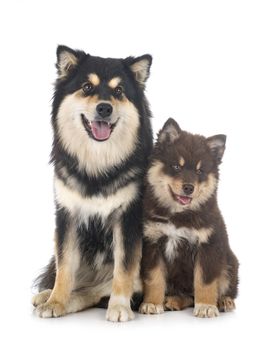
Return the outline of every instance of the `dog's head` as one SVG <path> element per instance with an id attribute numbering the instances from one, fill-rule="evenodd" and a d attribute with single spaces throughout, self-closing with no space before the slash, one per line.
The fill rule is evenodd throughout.
<path id="1" fill-rule="evenodd" d="M 131 151 L 135 145 L 140 124 L 144 85 L 148 77 L 152 59 L 150 55 L 145 55 L 137 58 L 129 57 L 125 59 L 118 59 L 95 57 L 80 51 L 76 51 L 64 46 L 59 46 L 57 50 L 57 65 L 58 75 L 53 106 L 53 123 L 55 131 L 64 148 L 71 154 L 87 162 L 87 152 L 93 148 L 94 156 L 100 157 L 101 153 L 107 153 L 109 158 L 113 158 L 113 164 L 117 162 L 118 153 L 125 158 Z"/>
<path id="2" fill-rule="evenodd" d="M 194 135 L 181 130 L 179 126 L 173 119 L 169 119 L 159 133 L 157 142 L 155 146 L 152 164 L 148 172 L 148 181 L 152 187 L 153 192 L 161 204 L 171 208 L 173 210 L 179 212 L 183 211 L 187 209 L 196 210 L 212 196 L 216 192 L 218 180 L 218 167 L 221 162 L 225 149 L 226 135 L 216 135 L 208 138 L 198 135 Z"/>

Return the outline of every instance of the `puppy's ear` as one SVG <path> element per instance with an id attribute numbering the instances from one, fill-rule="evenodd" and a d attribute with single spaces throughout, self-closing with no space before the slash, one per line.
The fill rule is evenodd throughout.
<path id="1" fill-rule="evenodd" d="M 76 51 L 66 46 L 60 45 L 57 48 L 57 61 L 56 66 L 58 73 L 59 80 L 60 79 L 66 78 L 73 68 L 75 68 L 79 62 L 81 58 L 85 56 L 85 53 L 82 51 Z"/>
<path id="2" fill-rule="evenodd" d="M 128 65 L 130 69 L 133 73 L 136 81 L 141 85 L 144 87 L 144 84 L 148 78 L 150 73 L 150 67 L 152 63 L 152 56 L 148 54 L 135 58 L 131 57 L 128 57 L 125 61 Z"/>
<path id="3" fill-rule="evenodd" d="M 172 143 L 177 140 L 180 136 L 181 132 L 181 130 L 178 124 L 174 119 L 170 118 L 165 122 L 165 123 L 163 127 L 158 134 L 158 142 L 162 142 L 167 141 L 171 143 Z"/>
<path id="4" fill-rule="evenodd" d="M 218 164 L 220 164 L 222 160 L 223 155 L 225 150 L 226 139 L 226 135 L 220 134 L 219 135 L 215 135 L 208 138 L 207 139 L 207 143 L 212 153 L 216 159 Z"/>

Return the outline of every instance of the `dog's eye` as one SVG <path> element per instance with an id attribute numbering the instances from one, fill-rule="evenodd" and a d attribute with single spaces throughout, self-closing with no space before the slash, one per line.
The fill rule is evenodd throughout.
<path id="1" fill-rule="evenodd" d="M 94 88 L 94 85 L 90 82 L 86 82 L 88 83 L 85 83 L 82 85 L 82 89 L 85 95 L 86 95 L 92 92 Z"/>
<path id="2" fill-rule="evenodd" d="M 114 90 L 114 95 L 117 97 L 121 96 L 123 92 L 123 90 L 121 86 L 117 86 Z"/>
<path id="3" fill-rule="evenodd" d="M 173 170 L 177 172 L 180 172 L 181 170 L 181 169 L 180 165 L 176 164 L 177 165 L 172 165 Z"/>
<path id="4" fill-rule="evenodd" d="M 201 169 L 197 169 L 196 172 L 199 176 L 200 175 L 203 173 L 203 170 Z"/>

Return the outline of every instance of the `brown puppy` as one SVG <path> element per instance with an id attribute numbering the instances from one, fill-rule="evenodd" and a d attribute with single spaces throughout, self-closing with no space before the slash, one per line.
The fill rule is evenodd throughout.
<path id="1" fill-rule="evenodd" d="M 152 160 L 146 179 L 144 239 L 142 266 L 142 273 L 144 284 L 144 300 L 140 307 L 140 313 L 151 314 L 161 313 L 165 310 L 180 310 L 194 304 L 194 315 L 200 317 L 213 317 L 218 315 L 218 311 L 230 311 L 235 308 L 234 299 L 237 295 L 238 275 L 238 261 L 229 246 L 225 225 L 217 204 L 217 188 L 219 176 L 218 167 L 221 162 L 225 147 L 226 135 L 218 135 L 207 138 L 182 131 L 178 125 L 173 119 L 169 119 L 159 133 L 157 142 L 153 151 Z"/>

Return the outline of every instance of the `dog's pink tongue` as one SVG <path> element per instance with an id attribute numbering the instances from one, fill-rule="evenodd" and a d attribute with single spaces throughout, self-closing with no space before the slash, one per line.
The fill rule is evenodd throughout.
<path id="1" fill-rule="evenodd" d="M 100 140 L 107 140 L 110 136 L 111 132 L 111 128 L 109 124 L 105 122 L 99 121 L 93 121 L 91 124 L 91 130 L 93 135 L 95 139 Z"/>
<path id="2" fill-rule="evenodd" d="M 179 202 L 183 205 L 189 204 L 191 202 L 191 198 L 189 197 L 183 196 L 179 196 L 178 194 L 177 198 Z"/>

